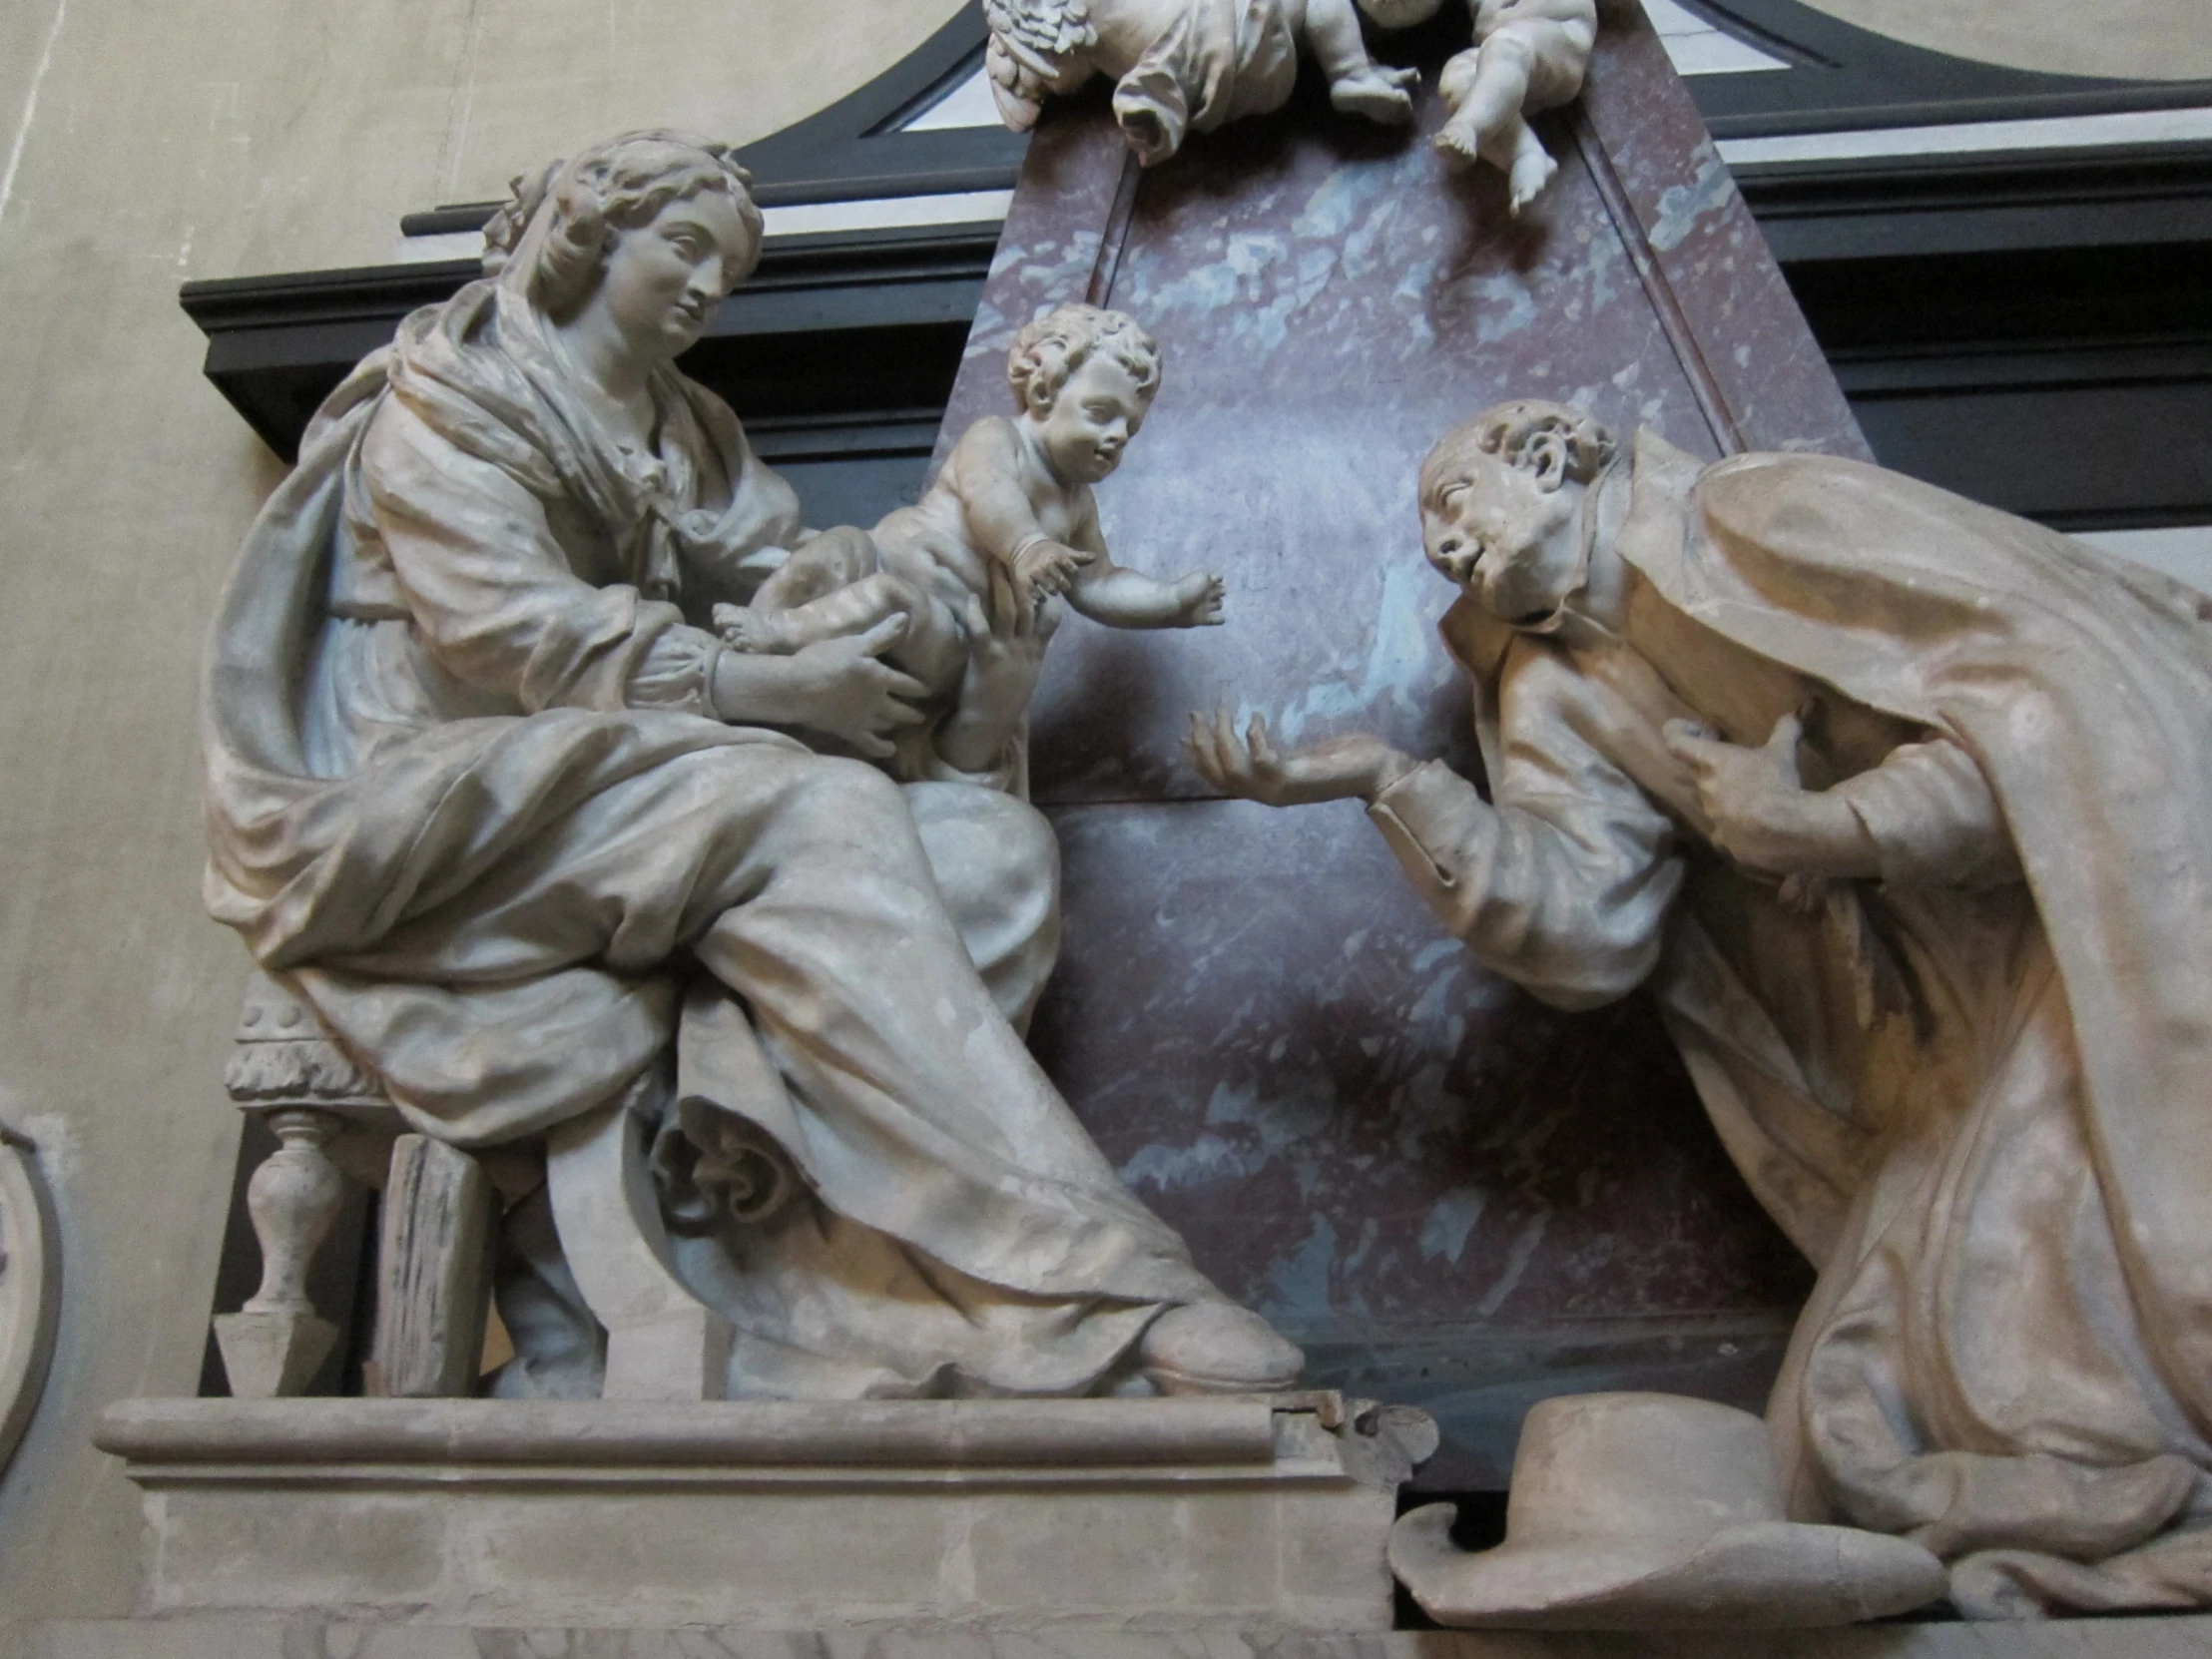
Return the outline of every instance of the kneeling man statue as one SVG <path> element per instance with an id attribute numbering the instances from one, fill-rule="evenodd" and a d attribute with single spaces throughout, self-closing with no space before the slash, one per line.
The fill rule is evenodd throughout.
<path id="1" fill-rule="evenodd" d="M 1193 724 L 1192 760 L 1224 792 L 1279 806 L 1358 797 L 1440 918 L 1485 963 L 1556 1006 L 1586 1009 L 1649 984 L 1721 1137 L 1759 1198 L 1822 1271 L 1772 1398 L 1767 1429 L 1782 1516 L 1907 1538 L 1942 1561 L 1955 1608 L 1982 1617 L 2212 1604 L 2212 603 L 2055 532 L 1868 465 L 1812 455 L 1750 453 L 1706 467 L 1644 430 L 1626 448 L 1583 410 L 1522 400 L 1493 407 L 1443 437 L 1422 465 L 1419 499 L 1427 559 L 1462 590 L 1441 631 L 1469 679 L 1489 790 L 1362 736 L 1279 753 L 1258 720 L 1240 737 L 1225 715 Z"/>

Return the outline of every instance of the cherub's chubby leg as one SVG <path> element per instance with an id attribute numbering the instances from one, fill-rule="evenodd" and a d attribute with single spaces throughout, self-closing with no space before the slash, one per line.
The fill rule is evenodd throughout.
<path id="1" fill-rule="evenodd" d="M 1330 80 L 1332 104 L 1338 109 L 1383 123 L 1402 123 L 1412 120 L 1411 89 L 1418 83 L 1418 71 L 1378 66 L 1367 53 L 1355 0 L 1308 0 L 1306 11 L 1306 38 Z"/>
<path id="2" fill-rule="evenodd" d="M 1509 183 L 1509 210 L 1515 216 L 1543 191 L 1557 171 L 1557 165 L 1524 118 L 1516 118 L 1512 135 L 1512 148 L 1509 160 L 1504 164 Z"/>
<path id="3" fill-rule="evenodd" d="M 1535 60 L 1529 46 L 1509 31 L 1500 31 L 1482 44 L 1454 57 L 1446 64 L 1440 82 L 1440 94 L 1455 113 L 1433 142 L 1446 161 L 1461 168 L 1485 159 L 1508 175 L 1511 210 L 1516 214 L 1543 189 L 1557 169 L 1523 116 Z"/>
<path id="4" fill-rule="evenodd" d="M 718 606 L 714 620 L 727 642 L 739 649 L 754 654 L 790 654 L 822 641 L 862 633 L 893 615 L 910 615 L 923 602 L 903 580 L 879 571 L 788 609 L 753 607 Z"/>

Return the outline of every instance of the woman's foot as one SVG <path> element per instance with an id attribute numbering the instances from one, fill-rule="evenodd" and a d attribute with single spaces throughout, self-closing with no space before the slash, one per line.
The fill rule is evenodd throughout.
<path id="1" fill-rule="evenodd" d="M 1170 1309 L 1153 1322 L 1139 1346 L 1138 1361 L 1144 1375 L 1165 1394 L 1212 1392 L 1267 1392 L 1287 1388 L 1296 1382 L 1304 1366 L 1304 1355 L 1258 1316 L 1232 1303 L 1197 1303 Z"/>

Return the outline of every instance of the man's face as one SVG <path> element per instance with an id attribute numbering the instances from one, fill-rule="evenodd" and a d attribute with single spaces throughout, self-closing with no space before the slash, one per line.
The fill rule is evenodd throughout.
<path id="1" fill-rule="evenodd" d="M 1554 474 L 1515 467 L 1470 444 L 1431 474 L 1421 501 L 1424 548 L 1430 564 L 1500 619 L 1526 627 L 1549 619 L 1568 598 L 1580 575 L 1579 487 L 1564 486 Z"/>

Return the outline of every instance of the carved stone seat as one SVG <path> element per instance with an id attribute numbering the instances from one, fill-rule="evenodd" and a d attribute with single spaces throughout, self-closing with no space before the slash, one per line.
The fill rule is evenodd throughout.
<path id="1" fill-rule="evenodd" d="M 240 1109 L 263 1114 L 280 1146 L 254 1172 L 247 1202 L 264 1261 L 261 1286 L 240 1312 L 216 1317 L 215 1330 L 235 1396 L 263 1398 L 301 1393 L 338 1339 L 338 1329 L 316 1311 L 307 1289 L 307 1275 L 342 1206 L 348 1177 L 385 1193 L 377 1271 L 376 1391 L 420 1396 L 471 1393 L 487 1316 L 491 1184 L 474 1157 L 406 1130 L 377 1077 L 334 1039 L 307 1004 L 270 975 L 256 969 L 249 984 L 225 1084 Z"/>
<path id="2" fill-rule="evenodd" d="M 301 1393 L 337 1340 L 338 1332 L 311 1304 L 306 1277 L 342 1206 L 348 1177 L 383 1192 L 370 1392 L 413 1397 L 461 1396 L 474 1391 L 486 1320 L 495 1187 L 514 1200 L 544 1181 L 567 1261 L 585 1303 L 607 1334 L 603 1395 L 650 1399 L 721 1398 L 732 1333 L 723 1318 L 692 1295 L 675 1274 L 639 1119 L 618 1102 L 557 1126 L 546 1135 L 542 1167 L 535 1146 L 472 1155 L 407 1129 L 375 1074 L 352 1056 L 304 1001 L 276 978 L 257 969 L 248 988 L 226 1086 L 240 1109 L 263 1114 L 281 1145 L 254 1172 L 247 1204 L 263 1254 L 263 1283 L 240 1312 L 216 1317 L 216 1333 L 235 1396 L 263 1398 Z"/>

